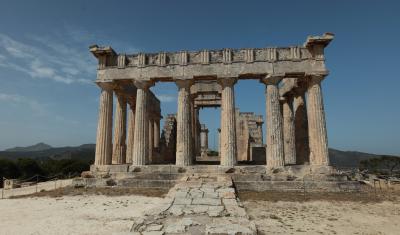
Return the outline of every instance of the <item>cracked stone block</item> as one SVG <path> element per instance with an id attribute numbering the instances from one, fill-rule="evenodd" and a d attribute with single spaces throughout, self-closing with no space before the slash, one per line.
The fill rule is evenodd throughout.
<path id="1" fill-rule="evenodd" d="M 253 235 L 257 233 L 248 227 L 242 225 L 229 223 L 218 223 L 216 224 L 206 225 L 206 229 L 205 233 L 211 235 L 229 234 L 230 235 Z"/>
<path id="2" fill-rule="evenodd" d="M 173 205 L 168 211 L 172 214 L 176 216 L 179 216 L 184 214 L 183 211 L 184 206 L 182 205 Z"/>
<path id="3" fill-rule="evenodd" d="M 232 199 L 236 198 L 236 194 L 233 192 L 221 192 L 220 194 L 219 192 L 219 197 L 224 198 Z"/>
<path id="4" fill-rule="evenodd" d="M 147 232 L 142 232 L 141 235 L 162 235 L 166 234 L 162 231 L 151 231 Z"/>
<path id="5" fill-rule="evenodd" d="M 192 199 L 190 198 L 183 198 L 177 197 L 176 199 L 175 197 L 174 205 L 190 205 L 192 201 Z"/>
<path id="6" fill-rule="evenodd" d="M 209 206 L 208 211 L 207 209 L 207 214 L 212 217 L 217 217 L 222 216 L 222 214 L 224 210 L 224 206 Z"/>
<path id="7" fill-rule="evenodd" d="M 210 198 L 194 198 L 192 202 L 193 205 L 204 205 L 217 206 L 221 205 L 221 201 L 220 199 Z"/>
<path id="8" fill-rule="evenodd" d="M 223 198 L 222 201 L 224 205 L 231 205 L 238 206 L 238 204 L 236 200 L 237 199 L 231 199 Z"/>
<path id="9" fill-rule="evenodd" d="M 150 224 L 152 225 L 148 225 L 146 228 L 146 232 L 155 231 L 161 231 L 163 227 L 163 225 L 157 224 Z"/>
<path id="10" fill-rule="evenodd" d="M 219 198 L 219 194 L 215 192 L 205 192 L 203 197 L 206 198 Z"/>
<path id="11" fill-rule="evenodd" d="M 166 233 L 183 233 L 187 230 L 186 229 L 185 225 L 181 224 L 171 224 L 167 226 L 165 230 Z"/>
<path id="12" fill-rule="evenodd" d="M 175 198 L 185 198 L 187 196 L 187 192 L 185 191 L 177 191 L 175 194 Z"/>
<path id="13" fill-rule="evenodd" d="M 199 189 L 205 193 L 214 192 L 215 192 L 215 188 L 213 187 L 202 187 Z"/>
<path id="14" fill-rule="evenodd" d="M 220 193 L 225 193 L 230 192 L 231 193 L 235 193 L 235 192 L 234 188 L 221 188 L 217 189 L 217 192 Z"/>
<path id="15" fill-rule="evenodd" d="M 244 208 L 239 207 L 232 205 L 226 205 L 225 208 L 228 214 L 232 217 L 246 217 L 247 219 L 247 214 Z"/>
<path id="16" fill-rule="evenodd" d="M 189 208 L 195 213 L 197 214 L 204 213 L 208 210 L 208 206 L 206 205 L 191 205 Z"/>

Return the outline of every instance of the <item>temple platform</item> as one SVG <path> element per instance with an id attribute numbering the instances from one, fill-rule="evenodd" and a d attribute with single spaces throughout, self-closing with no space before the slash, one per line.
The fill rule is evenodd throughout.
<path id="1" fill-rule="evenodd" d="M 281 168 L 269 169 L 264 165 L 240 165 L 232 167 L 225 167 L 217 165 L 195 165 L 183 167 L 170 164 L 172 165 L 148 165 L 144 166 L 116 165 L 91 166 L 90 172 L 83 172 L 82 177 L 74 180 L 75 187 L 108 187 L 106 186 L 121 187 L 158 188 L 172 188 L 177 182 L 181 182 L 186 177 L 198 176 L 203 178 L 224 177 L 230 177 L 236 190 L 263 191 L 306 191 L 339 192 L 360 191 L 360 183 L 357 181 L 351 181 L 347 175 L 341 173 L 334 168 L 329 166 L 320 166 L 300 165 L 286 166 Z"/>

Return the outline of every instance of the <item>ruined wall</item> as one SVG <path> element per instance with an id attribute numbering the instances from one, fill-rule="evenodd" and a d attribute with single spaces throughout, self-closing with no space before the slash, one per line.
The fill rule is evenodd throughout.
<path id="1" fill-rule="evenodd" d="M 174 114 L 168 114 L 166 118 L 165 119 L 164 125 L 161 136 L 160 143 L 160 147 L 161 151 L 160 152 L 162 155 L 163 163 L 174 163 L 175 161 L 176 147 L 176 136 L 177 130 L 176 115 Z"/>

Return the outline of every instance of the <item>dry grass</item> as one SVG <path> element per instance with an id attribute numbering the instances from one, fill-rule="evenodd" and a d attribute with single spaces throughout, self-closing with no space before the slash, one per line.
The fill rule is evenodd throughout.
<path id="1" fill-rule="evenodd" d="M 290 192 L 268 191 L 264 192 L 244 191 L 239 191 L 238 195 L 241 201 L 247 201 L 253 200 L 258 201 L 267 201 L 274 202 L 281 201 L 294 202 L 317 201 L 339 201 L 360 202 L 364 203 L 388 201 L 399 201 L 400 197 L 400 190 L 384 189 L 376 189 L 376 191 L 372 188 L 368 186 L 362 188 L 361 192 Z"/>
<path id="2" fill-rule="evenodd" d="M 49 191 L 42 191 L 37 193 L 26 195 L 18 196 L 14 196 L 10 198 L 17 198 L 40 197 L 57 197 L 68 196 L 89 195 L 97 195 L 114 196 L 133 195 L 137 195 L 153 197 L 163 197 L 167 194 L 169 189 L 145 188 L 128 188 L 116 187 L 94 188 L 82 188 L 67 187 Z"/>

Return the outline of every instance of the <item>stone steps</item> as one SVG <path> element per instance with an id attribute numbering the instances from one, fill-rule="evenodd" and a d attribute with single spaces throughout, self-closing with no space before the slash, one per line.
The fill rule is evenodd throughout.
<path id="1" fill-rule="evenodd" d="M 250 234 L 257 234 L 255 224 L 249 218 L 243 206 L 237 197 L 231 178 L 228 176 L 207 176 L 199 174 L 192 174 L 182 178 L 169 192 L 165 199 L 165 203 L 161 206 L 153 210 L 148 212 L 146 218 L 136 218 L 132 227 L 133 234 Z"/>

